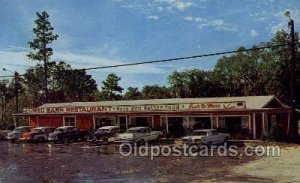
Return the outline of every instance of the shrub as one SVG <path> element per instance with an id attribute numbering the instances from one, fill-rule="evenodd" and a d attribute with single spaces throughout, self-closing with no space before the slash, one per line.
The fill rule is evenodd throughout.
<path id="1" fill-rule="evenodd" d="M 287 136 L 283 127 L 281 124 L 273 124 L 270 130 L 269 136 L 269 140 L 276 141 L 280 141 L 278 142 L 285 141 L 286 141 Z"/>

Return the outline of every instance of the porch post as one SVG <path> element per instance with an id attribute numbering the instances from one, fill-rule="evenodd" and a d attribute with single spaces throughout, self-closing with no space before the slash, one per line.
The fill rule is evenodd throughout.
<path id="1" fill-rule="evenodd" d="M 253 139 L 256 139 L 256 116 L 254 112 L 253 115 Z"/>
<path id="2" fill-rule="evenodd" d="M 288 115 L 288 122 L 287 131 L 287 135 L 289 135 L 289 131 L 291 119 L 291 112 L 289 110 Z"/>
<path id="3" fill-rule="evenodd" d="M 265 112 L 263 112 L 262 115 L 262 125 L 263 135 L 266 135 L 266 131 L 264 130 L 266 129 L 265 126 Z"/>
<path id="4" fill-rule="evenodd" d="M 128 128 L 128 115 L 126 113 L 126 121 L 125 119 L 126 125 L 126 131 Z"/>
<path id="5" fill-rule="evenodd" d="M 168 116 L 166 114 L 165 118 L 166 116 L 166 133 L 169 134 L 169 129 Z"/>
<path id="6" fill-rule="evenodd" d="M 213 129 L 213 115 L 211 113 L 210 116 L 211 129 Z"/>
<path id="7" fill-rule="evenodd" d="M 219 118 L 220 117 L 216 116 L 216 125 L 218 129 L 219 127 Z"/>
<path id="8" fill-rule="evenodd" d="M 93 114 L 93 129 L 95 132 L 96 128 L 95 116 Z"/>

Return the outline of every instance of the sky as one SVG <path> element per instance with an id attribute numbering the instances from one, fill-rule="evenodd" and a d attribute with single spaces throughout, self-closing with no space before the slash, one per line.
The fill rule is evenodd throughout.
<path id="1" fill-rule="evenodd" d="M 54 54 L 50 59 L 54 61 L 64 61 L 76 69 L 164 59 L 235 50 L 242 46 L 248 48 L 261 42 L 270 40 L 277 31 L 283 29 L 288 31 L 288 18 L 283 15 L 288 10 L 295 22 L 295 30 L 298 31 L 300 27 L 300 0 L 285 0 L 198 0 L 63 0 L 33 0 L 29 1 L 21 0 L 0 0 L 0 61 L 1 67 L 0 76 L 11 75 L 8 71 L 2 71 L 2 67 L 23 74 L 30 67 L 38 62 L 27 59 L 26 55 L 30 50 L 28 43 L 35 37 L 32 31 L 37 12 L 47 11 L 51 24 L 54 28 L 54 33 L 59 35 L 58 39 L 48 46 L 53 48 Z M 88 71 L 97 82 L 99 88 L 109 73 L 113 72 L 122 78 L 120 84 L 123 88 L 134 87 L 142 88 L 143 86 L 156 84 L 168 86 L 167 77 L 174 70 L 180 71 L 193 68 L 208 70 L 213 69 L 220 56 L 215 56 L 181 61 L 97 70 Z"/>

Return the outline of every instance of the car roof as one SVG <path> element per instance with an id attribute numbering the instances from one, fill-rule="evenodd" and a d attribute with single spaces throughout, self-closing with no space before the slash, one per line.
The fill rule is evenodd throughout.
<path id="1" fill-rule="evenodd" d="M 109 129 L 120 128 L 117 126 L 105 126 L 98 128 L 99 129 Z"/>
<path id="2" fill-rule="evenodd" d="M 205 131 L 206 132 L 211 131 L 215 131 L 215 129 L 200 129 L 198 130 L 194 130 L 194 132 L 198 132 L 203 131 L 201 132 Z"/>
<path id="3" fill-rule="evenodd" d="M 52 128 L 56 128 L 54 127 L 37 127 L 33 129 L 39 129 Z"/>
<path id="4" fill-rule="evenodd" d="M 17 129 L 24 128 L 33 128 L 30 126 L 21 126 L 14 128 L 16 129 L 19 128 Z"/>
<path id="5" fill-rule="evenodd" d="M 150 127 L 132 127 L 128 129 L 133 130 L 138 130 L 148 128 Z"/>
<path id="6" fill-rule="evenodd" d="M 72 128 L 76 126 L 61 126 L 57 128 L 63 129 L 66 128 Z"/>

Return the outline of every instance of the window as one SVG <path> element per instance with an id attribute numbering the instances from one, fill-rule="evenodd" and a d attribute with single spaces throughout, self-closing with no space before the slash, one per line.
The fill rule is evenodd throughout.
<path id="1" fill-rule="evenodd" d="M 277 123 L 276 119 L 276 115 L 272 115 L 271 118 L 271 124 L 276 124 Z"/>
<path id="2" fill-rule="evenodd" d="M 76 124 L 76 122 L 75 117 L 64 117 L 64 126 L 75 126 Z"/>

